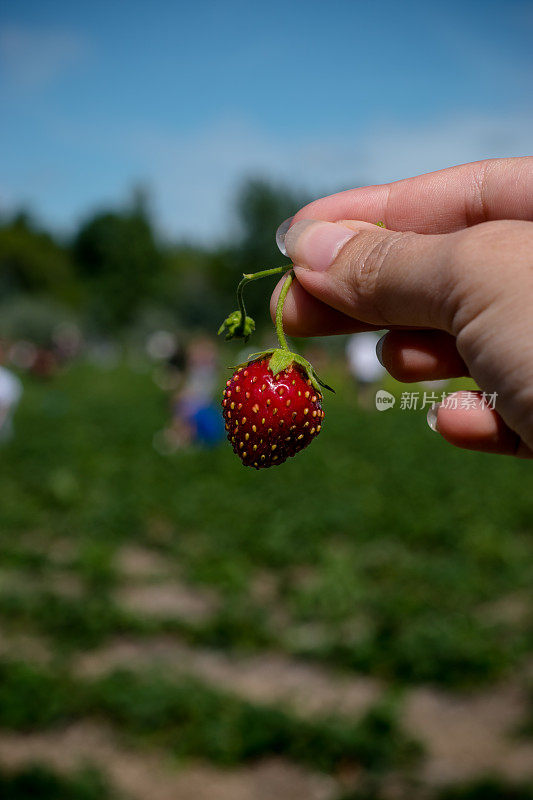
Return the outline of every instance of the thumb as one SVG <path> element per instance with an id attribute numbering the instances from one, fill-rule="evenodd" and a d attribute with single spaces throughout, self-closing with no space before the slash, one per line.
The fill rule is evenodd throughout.
<path id="1" fill-rule="evenodd" d="M 294 264 L 297 279 L 306 291 L 324 303 L 353 318 L 375 325 L 386 327 L 393 325 L 430 327 L 449 330 L 453 316 L 449 250 L 448 243 L 453 234 L 426 235 L 409 232 L 393 232 L 367 222 L 347 221 L 333 223 L 313 220 L 303 220 L 295 223 L 285 234 L 285 247 Z"/>

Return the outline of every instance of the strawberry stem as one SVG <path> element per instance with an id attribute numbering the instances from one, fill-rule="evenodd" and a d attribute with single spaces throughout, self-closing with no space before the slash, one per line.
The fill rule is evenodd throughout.
<path id="1" fill-rule="evenodd" d="M 237 287 L 237 296 L 239 308 L 241 315 L 242 324 L 243 326 L 246 319 L 246 311 L 244 303 L 243 292 L 244 288 L 248 283 L 264 277 L 280 274 L 286 270 L 286 266 L 280 266 L 282 267 L 272 268 L 255 273 L 243 274 L 243 277 Z"/>
<path id="2" fill-rule="evenodd" d="M 292 269 L 288 274 L 283 284 L 281 292 L 279 296 L 276 308 L 276 319 L 275 324 L 278 341 L 281 349 L 290 352 L 290 350 L 283 329 L 283 306 L 290 287 L 294 278 L 294 273 Z"/>

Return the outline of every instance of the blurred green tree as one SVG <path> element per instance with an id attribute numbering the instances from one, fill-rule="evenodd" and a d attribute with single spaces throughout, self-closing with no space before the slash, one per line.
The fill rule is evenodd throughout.
<path id="1" fill-rule="evenodd" d="M 70 249 L 37 228 L 28 215 L 22 214 L 0 226 L 0 296 L 10 301 L 13 295 L 39 294 L 45 304 L 52 301 L 83 307 L 94 331 L 112 333 L 136 326 L 148 308 L 152 317 L 159 308 L 161 318 L 175 317 L 177 327 L 216 329 L 222 320 L 235 306 L 235 290 L 242 274 L 290 262 L 277 250 L 274 233 L 280 223 L 309 200 L 304 194 L 262 178 L 252 178 L 242 183 L 237 192 L 235 202 L 235 227 L 226 240 L 205 246 L 184 242 L 162 246 L 156 238 L 147 208 L 146 195 L 141 191 L 135 192 L 131 203 L 125 209 L 101 211 L 86 220 L 75 234 Z M 260 328 L 270 325 L 267 297 L 268 287 L 253 287 L 247 295 L 247 303 Z"/>
<path id="2" fill-rule="evenodd" d="M 98 213 L 82 225 L 73 242 L 74 260 L 81 279 L 86 283 L 89 290 L 89 311 L 92 321 L 99 327 L 117 329 L 132 320 L 141 305 L 153 294 L 157 277 L 162 267 L 162 259 L 147 210 L 144 193 L 136 192 L 131 206 L 122 211 Z"/>
<path id="3" fill-rule="evenodd" d="M 74 271 L 67 250 L 48 233 L 41 230 L 26 212 L 19 212 L 11 219 L 0 225 L 0 297 L 5 298 L 22 294 L 45 294 L 61 302 L 74 303 L 79 299 L 79 287 L 76 283 Z"/>
<path id="4" fill-rule="evenodd" d="M 156 301 L 175 316 L 180 325 L 189 328 L 203 328 L 212 329 L 216 327 L 223 299 L 220 295 L 218 288 L 211 278 L 210 266 L 212 259 L 216 257 L 216 248 L 212 251 L 186 242 L 168 247 L 164 254 L 164 266 L 158 278 Z"/>
<path id="5" fill-rule="evenodd" d="M 15 296 L 12 295 L 2 299 L 0 303 L 0 336 L 10 341 L 27 340 L 41 347 L 51 347 L 54 341 L 54 335 L 60 325 L 73 322 L 75 318 L 72 309 L 59 303 L 49 296 L 37 296 L 20 294 Z"/>
<path id="6" fill-rule="evenodd" d="M 288 259 L 282 255 L 276 245 L 275 234 L 280 223 L 311 200 L 307 195 L 282 184 L 277 184 L 265 178 L 249 178 L 241 185 L 237 193 L 235 207 L 237 222 L 237 235 L 232 246 L 217 252 L 210 263 L 210 278 L 220 293 L 234 299 L 236 286 L 242 273 L 253 272 L 290 263 Z M 268 304 L 265 300 L 265 287 L 257 289 L 251 288 L 247 295 L 247 308 L 260 327 L 270 324 Z M 232 299 L 227 309 L 228 313 L 233 309 L 234 303 Z"/>
<path id="7" fill-rule="evenodd" d="M 237 193 L 236 204 L 237 219 L 240 233 L 236 244 L 239 255 L 239 269 L 242 265 L 242 271 L 254 271 L 283 264 L 287 259 L 279 252 L 275 240 L 276 229 L 282 221 L 296 213 L 297 210 L 310 201 L 308 195 L 262 178 L 251 178 L 244 182 Z"/>
<path id="8" fill-rule="evenodd" d="M 182 324 L 188 327 L 202 327 L 212 330 L 218 327 L 223 319 L 236 305 L 236 288 L 243 272 L 257 271 L 267 266 L 275 266 L 289 262 L 279 251 L 275 242 L 275 233 L 279 223 L 292 214 L 308 200 L 305 196 L 281 185 L 276 185 L 265 179 L 256 178 L 245 181 L 238 190 L 235 201 L 235 232 L 230 242 L 219 242 L 205 249 L 186 242 L 171 246 L 165 251 L 164 268 L 158 277 L 157 302 L 173 309 Z M 247 303 L 259 326 L 271 325 L 268 310 L 268 287 L 263 285 L 262 290 L 252 288 L 247 295 Z"/>

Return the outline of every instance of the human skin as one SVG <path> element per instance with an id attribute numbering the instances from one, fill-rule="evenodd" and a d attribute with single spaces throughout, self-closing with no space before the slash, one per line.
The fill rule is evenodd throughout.
<path id="1" fill-rule="evenodd" d="M 533 157 L 488 160 L 463 165 L 389 184 L 350 190 L 314 201 L 297 212 L 285 237 L 285 247 L 294 264 L 296 278 L 285 303 L 283 320 L 287 334 L 297 336 L 329 335 L 375 329 L 389 329 L 382 343 L 381 358 L 385 367 L 397 379 L 404 382 L 471 376 L 482 391 L 497 397 L 495 411 L 478 396 L 474 409 L 446 403 L 435 409 L 434 422 L 439 434 L 458 447 L 530 458 L 533 454 Z M 271 309 L 273 314 L 282 282 L 272 294 Z M 374 225 L 383 220 L 385 229 Z"/>

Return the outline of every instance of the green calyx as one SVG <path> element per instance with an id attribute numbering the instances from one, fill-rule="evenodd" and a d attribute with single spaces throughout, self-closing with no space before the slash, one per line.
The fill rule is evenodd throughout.
<path id="1" fill-rule="evenodd" d="M 255 330 L 255 323 L 254 319 L 248 316 L 243 316 L 240 310 L 236 310 L 229 315 L 223 322 L 218 331 L 218 335 L 224 332 L 226 341 L 234 339 L 243 339 L 246 343 L 250 336 Z"/>
<path id="2" fill-rule="evenodd" d="M 270 356 L 268 367 L 269 371 L 275 376 L 281 372 L 290 368 L 293 364 L 302 368 L 311 382 L 316 391 L 320 391 L 321 387 L 330 391 L 334 392 L 334 389 L 321 380 L 311 363 L 301 355 L 282 348 L 271 348 L 261 352 L 249 355 L 246 362 L 237 366 L 245 366 L 251 362 L 259 360 Z"/>

